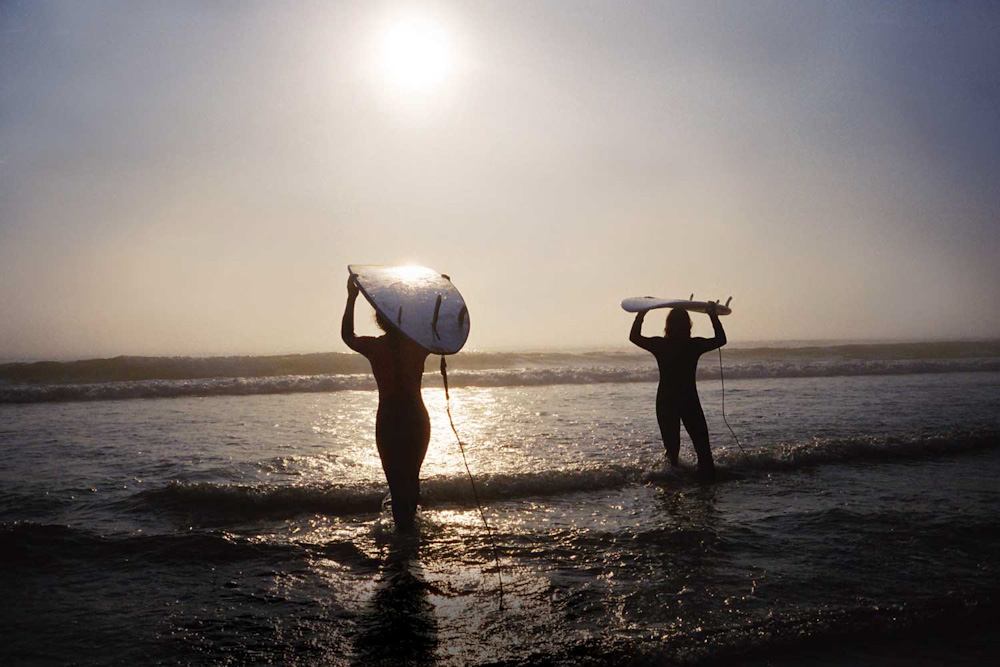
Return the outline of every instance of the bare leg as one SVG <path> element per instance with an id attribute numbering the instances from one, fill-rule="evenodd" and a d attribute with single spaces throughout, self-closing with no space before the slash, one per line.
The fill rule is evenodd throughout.
<path id="1" fill-rule="evenodd" d="M 383 464 L 392 499 L 391 507 L 394 521 L 398 530 L 407 531 L 414 527 L 415 514 L 419 499 L 419 480 L 418 475 L 410 474 L 410 471 L 395 470 L 390 466 L 386 466 L 383 458 Z"/>
<path id="2" fill-rule="evenodd" d="M 421 403 L 389 406 L 380 405 L 376 423 L 376 439 L 381 460 L 392 498 L 392 511 L 397 530 L 409 530 L 413 528 L 416 509 L 419 502 L 419 473 L 428 445 L 430 432 L 428 416 L 424 407 Z"/>

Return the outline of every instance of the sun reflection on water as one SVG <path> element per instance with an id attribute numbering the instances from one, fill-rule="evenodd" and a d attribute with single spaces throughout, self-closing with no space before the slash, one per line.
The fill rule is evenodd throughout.
<path id="1" fill-rule="evenodd" d="M 490 454 L 495 453 L 497 444 L 487 431 L 497 415 L 496 395 L 488 391 L 453 391 L 450 399 L 452 419 L 463 444 L 470 469 L 482 472 L 496 468 L 496 462 L 490 460 Z M 443 476 L 466 475 L 460 449 L 448 418 L 445 398 L 442 390 L 437 388 L 425 388 L 422 393 L 430 417 L 431 427 L 431 438 L 424 464 L 422 474 L 429 476 Z"/>

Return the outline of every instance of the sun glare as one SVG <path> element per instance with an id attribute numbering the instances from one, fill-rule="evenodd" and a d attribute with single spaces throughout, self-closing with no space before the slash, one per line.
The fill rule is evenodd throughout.
<path id="1" fill-rule="evenodd" d="M 416 283 L 431 280 L 437 277 L 437 273 L 432 270 L 422 266 L 414 265 L 405 265 L 393 269 L 392 274 L 399 282 L 408 283 Z"/>
<path id="2" fill-rule="evenodd" d="M 450 56 L 447 36 L 440 26 L 431 21 L 416 19 L 405 19 L 396 21 L 385 33 L 382 46 L 383 63 L 387 77 L 397 85 L 413 88 L 425 88 L 439 84 L 447 77 L 450 67 Z"/>

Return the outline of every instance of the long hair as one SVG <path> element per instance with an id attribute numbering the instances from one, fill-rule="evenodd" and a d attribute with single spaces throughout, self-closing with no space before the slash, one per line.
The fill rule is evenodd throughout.
<path id="1" fill-rule="evenodd" d="M 665 334 L 666 338 L 679 339 L 690 338 L 692 323 L 689 315 L 687 311 L 683 309 L 672 309 L 666 317 Z"/>
<path id="2" fill-rule="evenodd" d="M 384 317 L 377 309 L 375 312 L 375 322 L 379 329 L 388 335 L 393 336 L 397 334 L 398 332 L 397 328 L 393 325 L 389 319 Z"/>

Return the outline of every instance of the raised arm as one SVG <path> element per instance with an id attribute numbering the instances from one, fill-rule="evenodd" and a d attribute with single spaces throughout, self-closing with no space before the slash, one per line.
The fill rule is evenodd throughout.
<path id="1" fill-rule="evenodd" d="M 712 339 L 704 339 L 704 346 L 702 351 L 705 352 L 720 348 L 727 343 L 727 338 L 714 304 L 712 304 L 706 311 L 710 318 L 712 323 L 715 335 Z"/>
<path id="2" fill-rule="evenodd" d="M 647 337 L 642 336 L 641 331 L 644 318 L 647 311 L 641 311 L 637 313 L 630 332 L 629 340 L 634 344 L 648 351 L 651 351 L 651 347 L 652 339 Z"/>
<path id="3" fill-rule="evenodd" d="M 342 320 L 342 338 L 346 345 L 351 349 L 367 356 L 368 342 L 372 339 L 365 337 L 360 337 L 355 335 L 354 326 L 354 313 L 356 300 L 359 292 L 359 289 L 353 275 L 348 278 L 347 287 L 348 295 L 344 314 Z"/>

